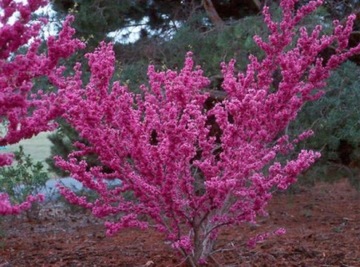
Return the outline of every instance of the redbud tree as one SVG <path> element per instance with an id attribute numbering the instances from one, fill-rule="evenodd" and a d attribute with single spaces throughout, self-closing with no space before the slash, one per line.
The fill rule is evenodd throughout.
<path id="1" fill-rule="evenodd" d="M 96 217 L 107 217 L 107 234 L 111 235 L 128 227 L 137 227 L 141 229 L 152 227 L 164 233 L 174 249 L 178 250 L 191 266 L 198 266 L 211 258 L 219 231 L 222 227 L 255 222 L 257 215 L 266 213 L 265 208 L 275 189 L 283 190 L 296 181 L 297 175 L 308 168 L 320 156 L 318 152 L 303 150 L 293 157 L 295 144 L 313 134 L 309 131 L 293 137 L 286 135 L 286 128 L 306 102 L 318 99 L 322 94 L 331 71 L 353 54 L 360 52 L 360 46 L 348 48 L 348 40 L 355 17 L 351 15 L 343 25 L 334 20 L 334 32 L 330 35 L 323 35 L 321 25 L 311 30 L 297 27 L 300 21 L 319 6 L 323 1 L 312 1 L 296 10 L 294 0 L 281 0 L 282 21 L 273 21 L 267 7 L 263 9 L 264 20 L 270 33 L 266 41 L 255 35 L 254 41 L 264 52 L 265 56 L 261 59 L 250 55 L 246 73 L 237 73 L 235 69 L 235 59 L 221 65 L 224 80 L 222 86 L 227 95 L 224 100 L 208 110 L 203 107 L 209 95 L 205 89 L 210 83 L 199 66 L 195 66 L 191 53 L 187 54 L 183 68 L 179 71 L 170 70 L 158 72 L 151 65 L 148 70 L 148 84 L 141 86 L 141 94 L 134 94 L 124 85 L 111 81 L 114 71 L 115 56 L 111 44 L 102 43 L 94 53 L 87 54 L 91 75 L 89 82 L 85 85 L 81 79 L 81 67 L 78 63 L 74 69 L 75 75 L 58 81 L 65 117 L 88 143 L 76 143 L 77 149 L 66 159 L 57 158 L 57 164 L 98 195 L 93 203 L 83 196 L 78 196 L 68 188 L 60 186 L 61 192 L 70 202 L 92 210 Z M 99 166 L 90 168 L 82 158 L 90 153 L 95 153 L 108 171 Z M 336 52 L 326 62 L 318 55 L 330 45 L 336 47 Z M 281 80 L 277 87 L 273 87 L 273 74 L 277 71 L 281 74 Z M 121 179 L 121 185 L 108 188 L 106 180 Z M 213 125 L 209 124 L 209 117 L 215 118 L 219 131 L 213 135 Z M 252 245 L 272 233 L 268 233 L 251 240 Z M 125 197 L 128 192 L 134 195 L 135 199 Z M 281 228 L 273 233 L 284 232 Z"/>
<path id="2" fill-rule="evenodd" d="M 40 31 L 46 20 L 31 21 L 31 14 L 48 2 L 41 0 L 28 0 L 26 5 L 10 0 L 0 0 L 0 108 L 0 117 L 2 128 L 0 135 L 0 146 L 17 143 L 22 139 L 29 138 L 43 131 L 52 130 L 57 126 L 51 121 L 59 115 L 61 110 L 56 104 L 56 93 L 46 93 L 41 90 L 34 90 L 34 79 L 47 76 L 50 80 L 56 80 L 59 72 L 62 68 L 58 64 L 61 59 L 67 58 L 84 45 L 79 40 L 71 38 L 75 32 L 70 26 L 72 18 L 68 18 L 64 23 L 63 28 L 57 38 L 50 36 L 47 41 L 47 52 L 40 52 L 40 46 L 42 42 L 40 35 Z M 30 207 L 32 203 L 42 196 L 31 196 L 23 203 L 13 206 L 5 193 L 0 193 L 0 215 L 16 214 Z M 11 164 L 13 155 L 8 153 L 1 153 L 0 158 L 0 167 Z M 21 49 L 27 52 L 20 53 Z"/>

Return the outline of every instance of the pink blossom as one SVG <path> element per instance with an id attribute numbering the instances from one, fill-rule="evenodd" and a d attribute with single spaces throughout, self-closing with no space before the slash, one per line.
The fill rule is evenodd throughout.
<path id="1" fill-rule="evenodd" d="M 296 177 L 311 166 L 321 154 L 303 149 L 295 158 L 290 158 L 296 144 L 312 133 L 306 132 L 296 137 L 284 135 L 286 128 L 296 117 L 304 103 L 318 99 L 323 94 L 322 90 L 332 70 L 353 54 L 360 52 L 360 45 L 353 48 L 346 48 L 354 17 L 349 18 L 344 28 L 335 24 L 336 29 L 332 35 L 322 35 L 320 25 L 311 31 L 305 28 L 299 29 L 300 37 L 295 40 L 298 22 L 320 5 L 322 1 L 312 1 L 298 10 L 294 9 L 295 0 L 282 0 L 281 5 L 283 12 L 283 20 L 279 22 L 272 21 L 268 8 L 264 9 L 265 21 L 271 33 L 267 42 L 255 35 L 254 40 L 265 53 L 265 57 L 261 60 L 252 55 L 245 73 L 237 73 L 235 60 L 221 64 L 224 80 L 222 87 L 228 96 L 211 110 L 204 110 L 204 104 L 208 96 L 205 88 L 210 84 L 200 68 L 194 65 L 191 53 L 187 54 L 183 68 L 178 71 L 169 70 L 157 72 L 153 66 L 148 67 L 148 84 L 141 86 L 141 94 L 135 94 L 119 82 L 111 82 L 114 71 L 115 57 L 111 44 L 102 43 L 94 52 L 87 55 L 91 74 L 89 83 L 83 84 L 81 77 L 81 67 L 78 63 L 74 68 L 75 76 L 64 78 L 58 85 L 64 117 L 88 143 L 77 146 L 79 150 L 71 154 L 68 160 L 57 158 L 57 164 L 90 189 L 95 191 L 98 197 L 92 204 L 78 197 L 68 190 L 61 190 L 65 197 L 74 203 L 84 206 L 88 205 L 95 216 L 102 217 L 120 215 L 120 219 L 106 223 L 108 234 L 114 234 L 125 227 L 153 227 L 162 231 L 173 246 L 195 262 L 206 259 L 213 250 L 219 228 L 229 225 L 237 225 L 247 222 L 255 222 L 258 214 L 266 214 L 265 209 L 275 188 L 283 190 L 296 181 Z M 102 164 L 113 171 L 107 174 L 99 168 L 88 168 L 80 158 L 90 152 L 98 155 Z M 324 64 L 319 54 L 325 48 L 333 44 L 337 45 L 336 53 Z M 214 116 L 221 133 L 216 136 L 212 136 L 212 126 L 207 123 L 210 116 Z M 104 186 L 104 181 L 115 178 L 121 179 L 121 186 L 114 189 Z M 282 78 L 277 88 L 273 88 L 274 71 L 280 71 Z M 255 244 L 269 237 L 270 232 L 256 237 L 250 243 Z M 136 200 L 130 200 L 123 197 L 126 192 L 133 194 Z M 287 156 L 287 162 L 280 161 L 280 156 Z M 276 234 L 284 232 L 279 229 Z"/>
<path id="2" fill-rule="evenodd" d="M 42 201 L 44 200 L 44 196 L 40 194 L 36 196 L 28 196 L 26 200 L 22 203 L 17 205 L 12 205 L 7 194 L 3 193 L 0 193 L 0 214 L 1 216 L 6 215 L 16 215 L 26 210 L 28 210 L 33 202 Z"/>
<path id="3" fill-rule="evenodd" d="M 34 79 L 41 77 L 48 77 L 51 83 L 57 84 L 61 82 L 63 67 L 58 64 L 61 59 L 66 59 L 85 45 L 73 37 L 75 31 L 70 27 L 70 23 L 74 18 L 68 17 L 65 21 L 62 29 L 57 37 L 49 37 L 47 44 L 47 53 L 39 52 L 41 41 L 38 36 L 42 25 L 46 23 L 46 19 L 40 19 L 36 22 L 30 22 L 31 14 L 48 1 L 40 0 L 28 0 L 26 5 L 13 0 L 0 0 L 0 8 L 4 11 L 0 17 L 1 26 L 0 31 L 0 109 L 1 123 L 5 122 L 6 130 L 0 135 L 0 146 L 3 146 L 16 143 L 25 138 L 29 138 L 43 131 L 53 130 L 57 125 L 52 121 L 63 112 L 57 104 L 58 99 L 56 93 L 45 93 L 41 90 L 34 88 Z M 1 215 L 17 213 L 30 207 L 32 202 L 42 199 L 38 196 L 35 198 L 31 197 L 23 203 L 12 207 L 8 199 L 3 194 L 0 203 Z M 0 167 L 11 164 L 12 156 L 4 153 L 0 155 Z M 9 18 L 18 10 L 20 15 L 14 23 L 9 23 Z M 17 53 L 20 48 L 24 48 L 28 45 L 26 53 Z"/>
<path id="4" fill-rule="evenodd" d="M 189 253 L 192 249 L 192 243 L 191 239 L 187 236 L 184 236 L 172 244 L 172 247 L 178 250 L 183 250 Z"/>

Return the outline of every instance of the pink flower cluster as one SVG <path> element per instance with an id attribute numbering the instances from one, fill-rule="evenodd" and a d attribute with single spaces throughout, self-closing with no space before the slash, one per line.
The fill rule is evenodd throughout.
<path id="1" fill-rule="evenodd" d="M 10 202 L 8 195 L 4 193 L 0 193 L 0 214 L 1 216 L 6 215 L 17 215 L 26 210 L 30 209 L 31 205 L 33 202 L 42 201 L 44 200 L 44 196 L 40 194 L 36 196 L 28 196 L 26 200 L 22 203 L 18 205 L 12 205 Z"/>
<path id="2" fill-rule="evenodd" d="M 80 48 L 84 47 L 83 43 L 73 37 L 75 31 L 70 26 L 72 18 L 67 18 L 63 25 L 63 29 L 56 38 L 52 36 L 47 39 L 47 52 L 38 52 L 42 42 L 39 36 L 39 31 L 46 20 L 41 19 L 37 22 L 30 22 L 31 14 L 48 2 L 43 0 L 28 0 L 26 4 L 10 0 L 0 0 L 0 7 L 2 11 L 0 18 L 1 25 L 0 30 L 0 122 L 4 128 L 0 134 L 0 146 L 16 143 L 25 138 L 30 138 L 40 132 L 54 129 L 56 125 L 51 121 L 62 113 L 57 103 L 57 95 L 53 93 L 47 93 L 42 90 L 33 88 L 35 78 L 48 77 L 50 82 L 55 82 L 61 78 L 62 67 L 58 65 L 59 60 L 67 58 Z M 36 199 L 32 196 L 24 203 L 11 208 L 7 197 L 3 194 L 0 203 L 1 214 L 13 214 L 27 208 Z M 0 156 L 0 167 L 11 164 L 12 156 L 3 152 Z M 20 49 L 26 50 L 21 54 Z"/>
<path id="3" fill-rule="evenodd" d="M 294 160 L 289 158 L 289 152 L 294 151 L 294 144 L 311 135 L 311 132 L 305 132 L 293 140 L 285 134 L 286 127 L 297 115 L 304 103 L 318 99 L 323 93 L 320 89 L 324 87 L 331 71 L 353 54 L 360 52 L 360 45 L 348 49 L 347 44 L 355 16 L 350 16 L 344 25 L 334 21 L 334 34 L 328 35 L 321 34 L 321 25 L 311 30 L 300 28 L 299 37 L 294 39 L 298 22 L 319 6 L 323 1 L 312 1 L 296 11 L 294 0 L 282 0 L 281 5 L 284 17 L 281 22 L 272 21 L 268 8 L 264 7 L 264 15 L 270 34 L 266 41 L 255 35 L 254 39 L 266 55 L 262 60 L 250 55 L 246 73 L 236 73 L 234 60 L 221 64 L 224 81 L 222 86 L 227 95 L 226 99 L 210 110 L 204 110 L 204 103 L 208 96 L 205 89 L 209 82 L 200 67 L 194 65 L 191 53 L 186 56 L 184 67 L 179 71 L 171 70 L 156 72 L 152 65 L 148 70 L 149 83 L 141 87 L 141 94 L 131 93 L 127 87 L 111 80 L 114 73 L 115 56 L 111 44 L 102 43 L 96 51 L 88 55 L 91 77 L 88 84 L 83 85 L 79 63 L 74 69 L 75 75 L 66 79 L 59 86 L 66 119 L 90 145 L 77 144 L 78 151 L 73 152 L 67 160 L 57 157 L 57 164 L 98 195 L 94 203 L 88 203 L 84 197 L 77 197 L 70 189 L 62 188 L 62 193 L 73 203 L 90 208 L 95 216 L 102 217 L 124 214 L 120 219 L 106 223 L 110 235 L 126 227 L 145 227 L 152 226 L 165 233 L 172 244 L 194 263 L 207 258 L 212 251 L 218 230 L 222 226 L 254 222 L 258 213 L 263 213 L 274 189 L 285 189 L 296 180 L 297 175 L 308 168 L 321 154 L 303 149 Z M 102 164 L 113 171 L 104 173 L 101 167 L 88 168 L 82 157 L 88 153 L 97 153 Z M 318 55 L 329 45 L 336 46 L 336 53 L 326 62 Z M 208 121 L 210 116 L 214 116 L 221 131 L 217 137 L 213 135 Z M 108 188 L 105 180 L 121 179 L 121 186 Z M 274 72 L 281 73 L 281 83 L 274 87 Z M 135 195 L 135 200 L 126 199 L 125 192 Z"/>
<path id="4" fill-rule="evenodd" d="M 227 94 L 226 99 L 208 111 L 203 107 L 209 96 L 205 88 L 210 84 L 199 66 L 195 66 L 191 52 L 187 54 L 183 68 L 178 71 L 169 70 L 158 72 L 151 65 L 148 70 L 148 84 L 141 86 L 141 93 L 135 94 L 119 82 L 113 82 L 115 56 L 111 44 L 101 43 L 94 53 L 87 54 L 91 75 L 88 83 L 84 85 L 80 63 L 75 64 L 73 76 L 63 77 L 64 67 L 58 65 L 59 59 L 67 57 L 85 45 L 73 38 L 74 30 L 70 27 L 71 17 L 66 20 L 58 38 L 49 37 L 47 54 L 39 53 L 40 40 L 36 38 L 41 24 L 28 24 L 31 12 L 45 2 L 33 0 L 24 5 L 8 0 L 0 0 L 0 5 L 4 12 L 1 18 L 3 26 L 0 30 L 0 114 L 7 124 L 6 134 L 0 140 L 0 145 L 11 144 L 57 126 L 51 122 L 56 116 L 62 115 L 88 143 L 76 143 L 77 149 L 67 159 L 57 158 L 57 164 L 98 195 L 93 203 L 64 187 L 60 187 L 61 193 L 72 203 L 91 209 L 95 216 L 109 218 L 106 226 L 110 235 L 126 227 L 146 228 L 150 226 L 164 232 L 172 247 L 179 250 L 193 266 L 206 261 L 213 250 L 220 227 L 255 221 L 258 214 L 262 214 L 275 189 L 283 190 L 296 181 L 298 174 L 307 169 L 321 154 L 303 149 L 295 158 L 289 157 L 296 143 L 310 136 L 312 132 L 308 131 L 296 137 L 286 136 L 286 128 L 306 102 L 316 100 L 323 94 L 322 90 L 331 71 L 353 54 L 360 53 L 360 46 L 346 48 L 355 16 L 350 16 L 344 25 L 334 21 L 334 34 L 324 35 L 320 25 L 311 30 L 304 28 L 297 29 L 298 22 L 319 6 L 323 1 L 312 1 L 296 10 L 294 0 L 281 0 L 282 20 L 278 22 L 272 20 L 268 8 L 264 8 L 264 19 L 270 33 L 266 41 L 255 35 L 254 40 L 266 55 L 262 60 L 250 55 L 246 73 L 237 73 L 234 60 L 221 64 L 224 80 L 222 87 Z M 0 195 L 0 214 L 18 213 L 35 199 L 31 196 L 26 203 L 11 208 L 7 195 Z M 45 93 L 41 90 L 33 91 L 33 78 L 48 77 L 50 82 L 58 88 L 57 93 Z M 89 168 L 83 157 L 90 153 L 98 155 L 101 165 L 106 166 L 106 172 L 101 166 Z M 330 45 L 336 47 L 336 53 L 325 62 L 318 54 Z M 21 16 L 12 26 L 6 22 L 17 9 Z M 26 54 L 12 54 L 25 44 L 29 45 Z M 0 164 L 5 165 L 11 161 L 9 155 L 0 155 Z M 121 186 L 109 187 L 106 180 L 121 180 Z M 254 244 L 270 235 L 265 234 L 254 239 Z M 280 73 L 280 83 L 274 81 L 274 73 Z M 215 118 L 216 125 L 209 124 L 210 118 Z M 214 136 L 213 126 L 221 129 Z M 282 229 L 275 233 L 284 233 Z M 14 38 L 20 33 L 21 38 Z"/>

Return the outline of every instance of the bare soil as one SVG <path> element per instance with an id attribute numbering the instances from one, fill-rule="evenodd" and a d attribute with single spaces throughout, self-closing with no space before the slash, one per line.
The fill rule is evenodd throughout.
<path id="1" fill-rule="evenodd" d="M 360 266 L 360 195 L 345 180 L 334 184 L 318 184 L 311 188 L 303 189 L 299 194 L 279 194 L 275 196 L 268 207 L 269 217 L 258 219 L 258 226 L 245 226 L 227 229 L 221 233 L 217 247 L 219 251 L 214 256 L 214 260 L 209 262 L 208 266 L 315 266 L 321 267 L 336 266 Z M 143 231 L 132 229 L 125 230 L 113 237 L 105 237 L 104 227 L 100 221 L 83 212 L 67 212 L 62 208 L 48 207 L 40 212 L 40 220 L 32 220 L 22 217 L 2 219 L 1 228 L 3 235 L 0 241 L 0 267 L 31 266 L 107 266 L 127 267 L 146 266 L 151 267 L 170 266 L 185 266 L 180 257 L 169 246 L 164 240 L 162 234 L 151 230 Z M 280 227 L 286 227 L 287 234 L 270 238 L 251 249 L 246 244 L 248 239 L 256 234 L 275 230 Z"/>

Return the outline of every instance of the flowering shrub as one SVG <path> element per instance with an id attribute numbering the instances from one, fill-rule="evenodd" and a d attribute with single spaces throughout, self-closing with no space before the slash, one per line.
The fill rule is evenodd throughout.
<path id="1" fill-rule="evenodd" d="M 76 195 L 68 188 L 59 186 L 62 193 L 70 202 L 91 209 L 96 217 L 120 215 L 119 219 L 106 222 L 107 234 L 112 235 L 126 227 L 148 228 L 153 227 L 164 233 L 174 248 L 181 252 L 191 266 L 196 266 L 210 259 L 220 227 L 255 222 L 257 215 L 266 213 L 264 209 L 276 189 L 283 190 L 296 181 L 297 175 L 308 168 L 321 154 L 303 149 L 294 159 L 289 156 L 297 143 L 313 134 L 309 130 L 295 137 L 286 136 L 286 127 L 294 119 L 304 103 L 318 99 L 323 93 L 322 89 L 331 71 L 353 54 L 360 52 L 360 46 L 348 49 L 347 44 L 355 16 L 350 16 L 344 25 L 335 20 L 333 35 L 321 35 L 321 25 L 311 30 L 300 28 L 299 37 L 295 38 L 297 24 L 308 14 L 316 9 L 323 1 L 312 1 L 296 10 L 294 0 L 282 0 L 281 5 L 283 14 L 281 22 L 273 21 L 266 6 L 263 12 L 265 22 L 271 33 L 266 41 L 255 35 L 255 40 L 266 56 L 261 60 L 251 55 L 246 73 L 236 73 L 234 60 L 222 65 L 223 81 L 222 88 L 227 94 L 226 98 L 209 111 L 203 108 L 208 95 L 205 89 L 209 82 L 199 66 L 194 66 L 191 52 L 187 54 L 184 66 L 179 72 L 170 70 L 157 73 L 152 65 L 148 70 L 149 84 L 141 86 L 142 94 L 134 94 L 118 82 L 110 82 L 114 71 L 115 56 L 111 44 L 102 43 L 95 52 L 87 55 L 91 76 L 88 85 L 83 84 L 80 64 L 75 65 L 74 76 L 62 79 L 58 84 L 66 119 L 88 143 L 76 143 L 78 150 L 72 153 L 67 160 L 57 157 L 57 164 L 90 189 L 99 194 L 94 203 Z M 89 168 L 82 158 L 90 153 L 97 154 L 102 164 L 113 172 L 105 171 L 99 166 Z M 330 45 L 336 46 L 336 52 L 325 63 L 318 54 Z M 121 179 L 121 186 L 109 189 L 104 182 L 108 179 Z M 211 116 L 215 118 L 219 130 L 217 135 L 213 134 L 213 127 L 208 122 Z M 275 89 L 272 78 L 275 72 L 281 73 L 281 81 Z M 268 233 L 254 238 L 250 243 L 254 244 L 272 234 Z M 134 194 L 136 200 L 129 200 L 123 196 L 128 192 Z M 277 229 L 273 234 L 282 234 L 284 229 Z M 281 160 L 285 156 L 288 160 Z"/>
<path id="2" fill-rule="evenodd" d="M 121 214 L 119 220 L 106 222 L 107 232 L 110 236 L 126 227 L 138 227 L 143 229 L 151 226 L 165 233 L 173 248 L 181 252 L 191 266 L 197 266 L 211 258 L 218 232 L 221 227 L 255 221 L 258 214 L 262 214 L 275 189 L 285 189 L 296 180 L 298 174 L 309 167 L 321 154 L 303 149 L 295 158 L 289 158 L 295 144 L 311 135 L 310 130 L 292 138 L 286 135 L 286 126 L 294 119 L 304 103 L 318 99 L 324 93 L 318 88 L 323 88 L 331 71 L 353 54 L 360 52 L 360 45 L 347 50 L 348 39 L 355 16 L 350 16 L 344 26 L 335 20 L 333 35 L 321 35 L 321 25 L 310 31 L 301 27 L 299 38 L 295 38 L 297 23 L 320 5 L 322 1 L 312 1 L 295 11 L 295 0 L 282 0 L 283 17 L 281 22 L 272 22 L 268 9 L 264 8 L 264 18 L 271 34 L 266 42 L 255 35 L 256 44 L 265 52 L 265 58 L 260 60 L 252 55 L 246 72 L 237 74 L 235 70 L 235 61 L 222 65 L 224 79 L 223 88 L 227 93 L 226 99 L 208 111 L 203 108 L 208 95 L 205 89 L 210 83 L 199 67 L 195 66 L 191 54 L 187 55 L 183 69 L 179 71 L 156 72 L 151 65 L 148 70 L 149 84 L 141 87 L 142 93 L 136 96 L 118 82 L 110 82 L 114 71 L 115 56 L 111 44 L 102 43 L 95 52 L 87 55 L 91 74 L 89 83 L 83 86 L 81 66 L 77 63 L 74 76 L 55 80 L 61 98 L 51 110 L 60 106 L 68 121 L 89 144 L 76 143 L 78 150 L 72 153 L 68 160 L 57 158 L 57 164 L 99 195 L 93 203 L 76 195 L 69 189 L 60 186 L 63 195 L 72 203 L 91 209 L 95 216 L 102 217 Z M 81 158 L 90 153 L 97 153 L 102 164 L 113 171 L 104 172 L 101 167 L 88 168 Z M 318 54 L 330 45 L 336 46 L 336 53 L 325 63 Z M 213 115 L 220 130 L 217 136 L 213 135 L 208 120 Z M 121 179 L 121 187 L 107 188 L 105 179 Z M 273 87 L 273 73 L 280 71 L 282 79 L 277 88 Z M 123 195 L 130 192 L 135 195 L 136 200 L 130 200 Z M 251 243 L 267 238 L 269 233 L 255 238 Z M 44 117 L 48 118 L 54 113 L 50 112 Z M 274 233 L 284 233 L 283 228 Z M 286 162 L 280 159 L 285 156 Z"/>
<path id="3" fill-rule="evenodd" d="M 50 122 L 61 112 L 56 103 L 56 94 L 45 93 L 41 90 L 33 91 L 33 79 L 40 77 L 49 77 L 50 81 L 57 80 L 62 69 L 58 64 L 59 60 L 70 56 L 83 45 L 78 39 L 72 39 L 74 31 L 70 26 L 71 16 L 64 23 L 64 27 L 57 37 L 49 37 L 47 41 L 47 53 L 38 52 L 42 41 L 38 37 L 40 29 L 47 20 L 41 20 L 30 23 L 32 13 L 48 2 L 41 0 L 28 0 L 26 5 L 10 0 L 0 0 L 0 7 L 2 11 L 0 15 L 0 115 L 1 125 L 6 128 L 0 137 L 0 146 L 16 143 L 22 139 L 31 137 L 40 132 L 54 129 L 55 124 Z M 42 197 L 29 197 L 25 203 L 12 207 L 6 194 L 2 192 L 0 203 L 1 215 L 18 213 L 22 210 L 30 207 L 31 202 Z M 2 153 L 0 157 L 0 167 L 11 164 L 13 158 L 12 154 Z M 17 52 L 27 46 L 26 52 L 22 54 Z"/>

